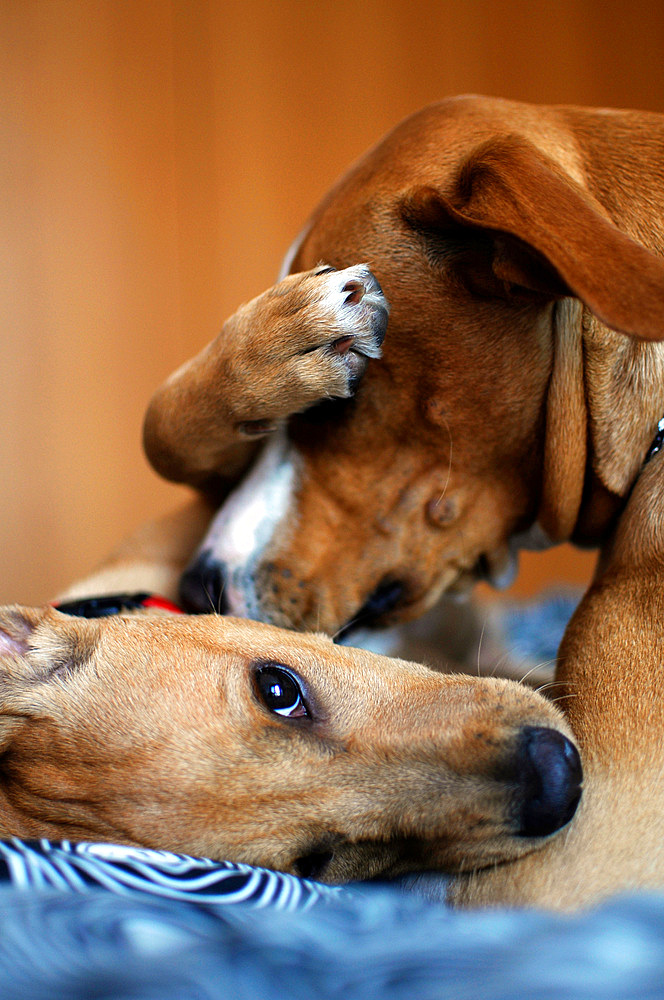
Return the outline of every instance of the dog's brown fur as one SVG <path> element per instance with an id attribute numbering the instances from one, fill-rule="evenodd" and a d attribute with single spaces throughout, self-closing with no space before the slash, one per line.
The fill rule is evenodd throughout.
<path id="1" fill-rule="evenodd" d="M 561 765 L 571 749 L 558 734 L 567 730 L 559 712 L 535 693 L 511 681 L 445 676 L 417 665 L 333 645 L 326 636 L 298 635 L 254 622 L 215 616 L 122 616 L 91 620 L 65 615 L 53 609 L 0 608 L 0 835 L 122 842 L 262 865 L 334 882 L 429 868 L 464 870 L 514 858 L 543 844 L 545 838 L 525 824 L 549 780 L 550 743 L 538 744 L 544 754 L 532 768 L 534 739 L 553 736 L 554 756 Z M 270 709 L 259 693 L 256 670 L 265 665 L 282 665 L 299 678 L 309 714 L 286 719 Z M 571 774 L 571 805 L 578 777 Z"/>
<path id="2" fill-rule="evenodd" d="M 653 114 L 528 105 L 474 96 L 446 101 L 410 117 L 348 172 L 315 212 L 292 260 L 292 269 L 309 269 L 322 260 L 338 268 L 368 261 L 391 304 L 389 331 L 381 360 L 371 363 L 354 401 L 292 422 L 289 432 L 298 470 L 297 487 L 287 513 L 261 552 L 249 553 L 242 594 L 230 611 L 302 629 L 322 628 L 332 634 L 354 616 L 384 579 L 400 581 L 404 590 L 390 620 L 420 616 L 446 588 L 467 586 L 482 570 L 498 576 L 523 533 L 534 529 L 545 542 L 601 543 L 626 500 L 664 407 L 664 351 L 656 341 L 664 330 L 664 118 Z M 161 473 L 198 485 L 238 469 L 239 421 L 229 422 L 228 407 L 240 408 L 250 381 L 252 405 L 243 419 L 267 419 L 303 408 L 313 397 L 283 387 L 293 359 L 312 339 L 280 324 L 274 340 L 247 315 L 239 354 L 235 327 L 157 394 L 145 422 L 147 451 Z M 229 357 L 242 357 L 244 383 L 229 368 Z M 345 395 L 331 377 L 319 396 Z"/>
<path id="3" fill-rule="evenodd" d="M 664 460 L 660 453 L 642 472 L 605 554 L 601 571 L 571 621 L 560 649 L 558 677 L 564 708 L 582 751 L 586 789 L 576 818 L 566 832 L 534 858 L 453 880 L 448 898 L 457 905 L 534 905 L 570 909 L 595 902 L 617 891 L 664 887 L 664 846 L 662 842 L 664 753 L 664 707 L 661 695 L 664 604 L 664 525 L 661 514 L 664 504 Z"/>
<path id="4" fill-rule="evenodd" d="M 289 432 L 299 455 L 299 484 L 284 532 L 271 540 L 247 581 L 260 580 L 259 616 L 281 623 L 333 631 L 352 617 L 384 578 L 404 582 L 404 599 L 392 619 L 420 615 L 442 591 L 474 579 L 478 565 L 499 569 L 522 532 L 535 528 L 544 542 L 606 543 L 620 518 L 597 578 L 568 629 L 560 656 L 563 703 L 583 751 L 588 781 L 583 807 L 567 834 L 533 857 L 455 881 L 450 897 L 459 904 L 509 901 L 571 907 L 594 900 L 617 888 L 664 885 L 661 735 L 664 727 L 658 692 L 664 543 L 660 530 L 661 457 L 638 475 L 664 406 L 663 349 L 656 341 L 664 335 L 664 119 L 659 115 L 574 108 L 544 108 L 485 98 L 463 98 L 432 106 L 403 123 L 344 177 L 315 213 L 292 259 L 293 270 L 310 268 L 322 259 L 339 268 L 367 260 L 391 303 L 390 328 L 382 360 L 371 364 L 354 404 L 293 423 Z M 161 472 L 199 485 L 225 471 L 225 458 L 207 463 L 196 433 L 171 435 L 182 395 L 195 411 L 204 403 L 212 435 L 225 435 L 228 382 L 207 380 L 204 364 L 192 391 L 186 374 L 157 396 L 145 425 L 148 450 Z M 259 385 L 273 374 L 259 365 L 254 372 Z"/>
<path id="5" fill-rule="evenodd" d="M 2 779 L 1 808 L 5 834 L 110 838 L 316 873 L 331 880 L 431 867 L 483 870 L 455 877 L 449 895 L 458 905 L 504 901 L 573 906 L 599 898 L 616 887 L 663 884 L 660 839 L 663 717 L 658 698 L 660 588 L 664 542 L 658 523 L 662 458 L 643 472 L 603 559 L 601 572 L 571 624 L 561 651 L 560 680 L 568 717 L 583 750 L 589 784 L 578 820 L 537 854 L 518 857 L 541 842 L 519 838 L 515 817 L 532 791 L 519 782 L 524 726 L 565 727 L 537 695 L 505 682 L 440 676 L 420 667 L 331 646 L 328 640 L 218 617 L 84 621 L 51 610 L 6 610 L 0 618 Z M 663 405 L 660 350 L 618 337 L 606 325 L 649 341 L 662 335 L 664 270 L 650 249 L 661 249 L 664 208 L 659 160 L 660 119 L 650 116 L 547 109 L 474 99 L 441 106 L 411 120 L 357 167 L 322 206 L 296 256 L 295 267 L 324 258 L 339 266 L 369 259 L 393 304 L 386 357 L 370 368 L 353 408 L 332 418 L 303 419 L 291 429 L 305 469 L 297 496 L 299 517 L 261 569 L 265 586 L 264 615 L 307 626 L 314 610 L 327 628 L 343 623 L 384 576 L 397 573 L 409 583 L 402 615 L 417 614 L 444 588 L 470 573 L 479 556 L 496 565 L 511 535 L 536 520 L 551 540 L 601 541 L 625 503 Z M 177 375 L 153 403 L 145 430 L 150 455 L 161 470 L 199 485 L 237 478 L 252 457 L 255 439 L 322 396 L 347 396 L 376 345 L 377 294 L 354 273 L 343 277 L 353 330 L 339 329 L 337 308 L 328 327 L 319 289 L 334 278 L 309 272 L 289 279 L 233 318 L 219 343 Z M 210 511 L 201 500 L 170 536 L 150 528 L 84 589 L 115 589 L 118 577 L 171 593 L 184 556 L 204 528 Z M 252 664 L 280 661 L 303 677 L 315 709 L 311 718 L 284 720 L 271 714 L 257 697 Z M 265 318 L 276 336 L 265 349 Z M 342 548 L 330 526 L 343 526 Z"/>

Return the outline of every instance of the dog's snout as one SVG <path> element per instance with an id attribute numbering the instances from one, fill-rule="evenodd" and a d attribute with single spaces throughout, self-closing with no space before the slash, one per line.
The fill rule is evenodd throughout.
<path id="1" fill-rule="evenodd" d="M 203 552 L 188 568 L 181 577 L 179 587 L 179 599 L 183 608 L 190 613 L 199 614 L 213 613 L 224 614 L 228 610 L 224 596 L 225 586 L 225 580 L 221 565 L 210 554 Z"/>
<path id="2" fill-rule="evenodd" d="M 526 837 L 542 837 L 553 833 L 568 823 L 573 817 L 581 797 L 582 785 L 582 769 L 579 754 L 573 743 L 557 730 L 541 727 L 527 727 L 522 731 L 515 763 L 521 795 L 519 835 Z"/>

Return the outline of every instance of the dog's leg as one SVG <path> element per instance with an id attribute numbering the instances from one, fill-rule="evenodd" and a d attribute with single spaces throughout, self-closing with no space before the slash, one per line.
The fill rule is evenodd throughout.
<path id="1" fill-rule="evenodd" d="M 339 271 L 327 266 L 289 277 L 237 311 L 225 324 L 219 337 L 172 376 L 153 397 L 146 416 L 144 434 L 146 451 L 155 468 L 167 478 L 202 486 L 218 502 L 249 465 L 262 441 L 289 416 L 327 398 L 351 396 L 371 357 L 379 356 L 389 309 L 378 284 L 365 264 Z M 122 591 L 149 590 L 176 600 L 180 575 L 208 529 L 214 507 L 200 497 L 173 514 L 147 524 L 127 538 L 98 569 L 59 596 L 59 600 Z M 217 610 L 211 597 L 209 610 Z"/>
<path id="2" fill-rule="evenodd" d="M 365 264 L 338 271 L 326 266 L 287 278 L 238 310 L 226 323 L 219 337 L 171 376 L 152 398 L 145 420 L 144 441 L 146 452 L 155 469 L 166 478 L 199 487 L 228 486 L 238 479 L 255 454 L 259 440 L 274 432 L 286 418 L 326 398 L 351 396 L 372 356 L 378 358 L 387 323 L 388 307 L 379 285 Z"/>
<path id="3" fill-rule="evenodd" d="M 143 591 L 159 594 L 174 602 L 177 598 L 179 578 L 191 555 L 204 536 L 215 509 L 204 499 L 196 497 L 176 511 L 143 525 L 127 537 L 91 574 L 70 587 L 58 596 L 58 601 L 113 593 Z"/>
<path id="4" fill-rule="evenodd" d="M 593 902 L 618 890 L 664 887 L 664 847 L 661 830 L 664 814 L 664 752 L 661 735 L 664 730 L 664 703 L 661 696 L 664 650 L 661 625 L 664 620 L 664 523 L 660 515 L 664 504 L 664 456 L 656 455 L 642 473 L 603 558 L 598 575 L 568 627 L 559 653 L 558 704 L 565 710 L 582 752 L 586 789 L 575 821 L 559 840 L 547 846 L 538 857 L 455 880 L 450 890 L 450 900 L 460 905 L 509 903 L 571 908 Z"/>

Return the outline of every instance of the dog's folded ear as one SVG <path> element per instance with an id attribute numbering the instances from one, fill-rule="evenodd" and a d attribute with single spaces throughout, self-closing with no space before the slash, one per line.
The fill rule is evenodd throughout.
<path id="1" fill-rule="evenodd" d="M 512 286 L 554 298 L 572 296 L 580 299 L 597 318 L 610 328 L 646 340 L 664 340 L 664 261 L 624 233 L 614 224 L 605 208 L 559 166 L 532 145 L 517 137 L 510 136 L 490 141 L 476 151 L 461 168 L 453 191 L 446 196 L 434 187 L 417 187 L 402 203 L 402 215 L 410 226 L 435 238 L 442 249 L 446 239 L 459 247 L 461 235 L 466 238 L 472 255 L 473 245 L 496 289 Z"/>
<path id="2" fill-rule="evenodd" d="M 0 608 L 0 752 L 5 749 L 12 734 L 25 719 L 41 713 L 44 692 L 52 682 L 73 676 L 90 657 L 95 647 L 99 631 L 97 622 L 80 619 L 61 614 L 51 607 L 31 608 L 14 605 Z"/>

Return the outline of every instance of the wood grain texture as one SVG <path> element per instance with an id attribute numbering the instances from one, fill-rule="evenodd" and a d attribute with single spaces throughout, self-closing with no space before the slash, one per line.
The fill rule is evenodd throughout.
<path id="1" fill-rule="evenodd" d="M 664 109 L 664 10 L 659 3 L 576 0 L 540 4 L 503 0 L 320 2 L 223 0 L 7 0 L 0 10 L 3 104 L 1 322 L 0 555 L 0 601 L 42 602 L 92 566 L 128 529 L 179 501 L 182 492 L 152 475 L 140 451 L 140 426 L 147 399 L 166 374 L 215 335 L 227 314 L 274 281 L 282 256 L 319 197 L 342 170 L 405 114 L 444 95 L 472 90 L 526 100 Z M 518 587 L 521 593 L 536 590 L 543 575 L 585 581 L 593 559 L 565 550 L 528 559 Z"/>

